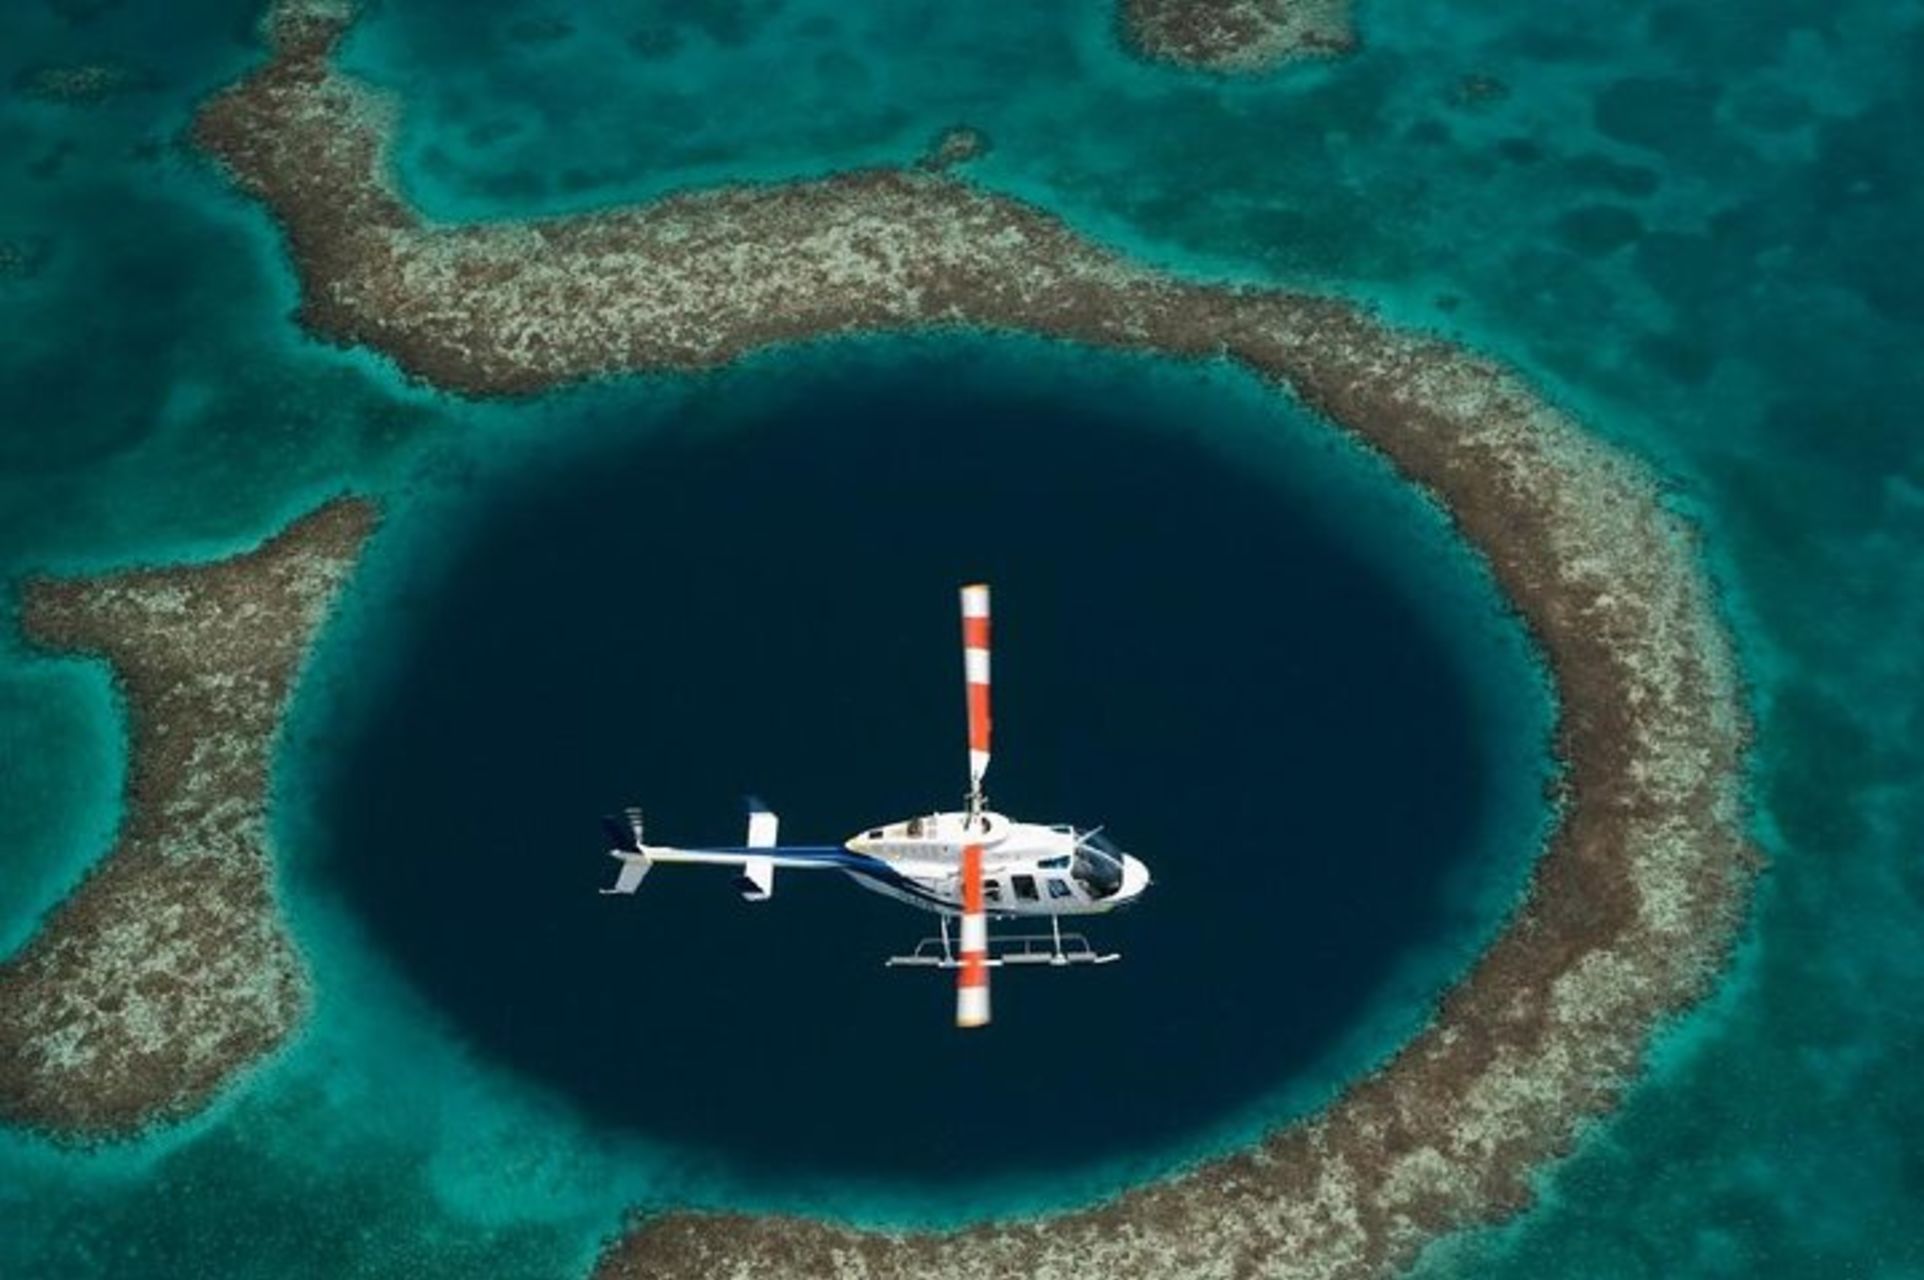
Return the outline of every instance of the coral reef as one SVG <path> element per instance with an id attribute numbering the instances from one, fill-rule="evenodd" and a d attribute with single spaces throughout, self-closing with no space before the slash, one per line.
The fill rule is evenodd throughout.
<path id="1" fill-rule="evenodd" d="M 153 76 L 143 70 L 113 60 L 87 63 L 31 66 L 18 72 L 14 79 L 15 88 L 25 96 L 44 101 L 79 106 L 96 106 L 120 95 L 151 90 L 157 86 Z"/>
<path id="2" fill-rule="evenodd" d="M 1126 40 L 1144 56 L 1192 68 L 1223 73 L 1245 73 L 1265 70 L 1292 59 L 1338 55 L 1354 51 L 1356 40 L 1351 16 L 1352 0 L 1122 0 L 1120 15 Z"/>
<path id="3" fill-rule="evenodd" d="M 986 134 L 972 127 L 959 125 L 943 130 L 934 141 L 921 163 L 924 168 L 935 170 L 946 169 L 977 159 L 988 153 L 992 145 Z"/>
<path id="4" fill-rule="evenodd" d="M 24 590 L 23 612 L 26 635 L 46 649 L 99 655 L 109 662 L 126 708 L 131 738 L 125 816 L 114 848 L 18 954 L 0 965 L 0 1117 L 70 1137 L 121 1133 L 199 1107 L 235 1072 L 279 1044 L 305 1009 L 304 975 L 274 904 L 265 824 L 269 755 L 291 686 L 315 631 L 374 522 L 370 505 L 345 498 L 318 509 L 257 549 L 215 564 L 141 570 L 89 579 L 32 581 Z"/>
<path id="5" fill-rule="evenodd" d="M 52 254 L 52 241 L 44 236 L 26 235 L 13 237 L 0 237 L 0 281 L 22 281 L 34 278 L 44 269 Z"/>

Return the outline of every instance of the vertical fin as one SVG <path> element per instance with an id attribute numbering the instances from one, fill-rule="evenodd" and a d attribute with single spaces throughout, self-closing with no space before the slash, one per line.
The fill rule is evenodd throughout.
<path id="1" fill-rule="evenodd" d="M 778 815 L 771 811 L 757 798 L 749 797 L 747 801 L 748 811 L 746 845 L 752 848 L 767 848 L 776 846 L 779 828 Z"/>

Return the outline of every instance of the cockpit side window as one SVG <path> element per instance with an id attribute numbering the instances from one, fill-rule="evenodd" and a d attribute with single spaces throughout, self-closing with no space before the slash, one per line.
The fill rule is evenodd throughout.
<path id="1" fill-rule="evenodd" d="M 1066 880 L 1056 877 L 1050 877 L 1047 882 L 1049 896 L 1053 899 L 1068 899 L 1074 896 L 1072 888 Z"/>
<path id="2" fill-rule="evenodd" d="M 1025 874 L 1013 874 L 1011 878 L 1011 884 L 1016 898 L 1023 901 L 1037 901 L 1039 897 L 1036 882 L 1033 876 Z"/>

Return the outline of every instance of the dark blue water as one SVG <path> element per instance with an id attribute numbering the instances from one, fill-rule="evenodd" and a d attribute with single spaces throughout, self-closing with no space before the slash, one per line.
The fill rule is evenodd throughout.
<path id="1" fill-rule="evenodd" d="M 721 1151 L 751 1176 L 851 1174 L 934 1180 L 1081 1164 L 1174 1141 L 1273 1091 L 1351 1029 L 1399 959 L 1444 928 L 1445 880 L 1478 845 L 1487 753 L 1450 657 L 1412 601 L 1291 493 L 1200 442 L 1071 383 L 1043 391 L 980 374 L 965 358 L 927 358 L 806 383 L 725 432 L 693 404 L 668 428 L 544 474 L 486 508 L 426 598 L 397 601 L 393 671 L 333 747 L 336 763 L 319 801 L 332 875 L 402 970 L 485 1053 L 567 1096 L 596 1121 Z M 742 792 L 753 789 L 782 813 L 787 840 L 834 843 L 863 826 L 956 802 L 965 783 L 956 584 L 991 580 L 997 612 L 995 803 L 1022 818 L 1099 823 L 1153 866 L 1158 882 L 1139 907 L 1088 926 L 1126 959 L 1102 970 L 998 974 L 995 1024 L 983 1034 L 956 1033 L 948 976 L 882 968 L 935 922 L 830 873 L 780 873 L 772 903 L 740 903 L 726 873 L 664 867 L 631 899 L 597 896 L 616 868 L 602 853 L 596 815 L 639 801 L 657 842 L 740 841 Z"/>

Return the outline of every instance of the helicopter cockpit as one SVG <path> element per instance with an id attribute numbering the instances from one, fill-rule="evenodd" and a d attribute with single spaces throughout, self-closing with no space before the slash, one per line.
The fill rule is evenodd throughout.
<path id="1" fill-rule="evenodd" d="M 1098 900 L 1110 897 L 1120 890 L 1123 882 L 1122 851 L 1096 831 L 1079 835 L 1072 863 L 1071 874 L 1082 886 L 1091 899 Z"/>

